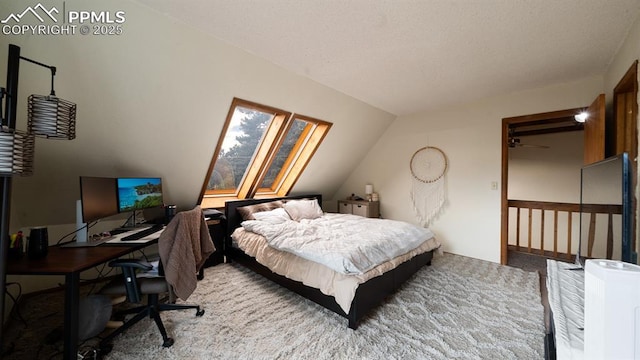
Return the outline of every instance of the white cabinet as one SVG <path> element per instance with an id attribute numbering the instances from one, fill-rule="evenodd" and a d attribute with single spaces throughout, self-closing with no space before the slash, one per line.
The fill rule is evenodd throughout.
<path id="1" fill-rule="evenodd" d="M 365 217 L 376 218 L 380 217 L 379 210 L 379 201 L 371 201 L 349 200 L 338 200 L 338 212 L 341 213 L 357 215 Z"/>

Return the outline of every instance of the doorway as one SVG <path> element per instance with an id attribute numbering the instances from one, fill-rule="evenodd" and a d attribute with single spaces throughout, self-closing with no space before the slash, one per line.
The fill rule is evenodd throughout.
<path id="1" fill-rule="evenodd" d="M 521 205 L 528 206 L 529 236 L 523 243 L 529 253 L 535 252 L 539 255 L 548 256 L 553 254 L 545 253 L 544 249 L 532 249 L 531 240 L 532 235 L 531 231 L 532 215 L 533 208 L 540 210 L 543 217 L 542 224 L 544 224 L 544 208 L 554 206 L 540 201 L 533 201 L 526 204 L 510 204 L 508 189 L 509 179 L 509 150 L 514 147 L 521 146 L 537 146 L 533 144 L 526 144 L 526 136 L 552 134 L 566 132 L 584 131 L 584 123 L 576 122 L 575 116 L 585 110 L 585 108 L 576 108 L 571 109 L 535 114 L 508 118 L 504 118 L 502 124 L 502 172 L 501 177 L 502 181 L 501 198 L 501 264 L 507 264 L 509 251 L 509 213 L 510 205 Z M 518 227 L 517 232 L 519 235 L 520 209 L 518 209 Z M 557 246 L 553 247 L 556 256 L 558 255 Z M 517 245 L 520 249 L 519 239 Z"/>

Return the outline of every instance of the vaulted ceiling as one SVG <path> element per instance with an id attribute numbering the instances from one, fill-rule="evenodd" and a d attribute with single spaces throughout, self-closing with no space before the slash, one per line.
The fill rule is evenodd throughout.
<path id="1" fill-rule="evenodd" d="M 614 56 L 639 12 L 640 0 L 413 0 L 195 0 L 187 2 L 180 0 L 136 0 L 158 11 L 294 72 L 396 115 L 405 115 L 510 92 L 602 74 Z"/>

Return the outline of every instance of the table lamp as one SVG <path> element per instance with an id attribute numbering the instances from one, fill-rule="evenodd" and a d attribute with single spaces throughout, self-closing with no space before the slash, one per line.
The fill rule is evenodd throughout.
<path id="1" fill-rule="evenodd" d="M 367 200 L 370 201 L 372 201 L 373 187 L 373 185 L 369 184 L 368 183 L 365 187 L 365 192 L 367 196 Z"/>

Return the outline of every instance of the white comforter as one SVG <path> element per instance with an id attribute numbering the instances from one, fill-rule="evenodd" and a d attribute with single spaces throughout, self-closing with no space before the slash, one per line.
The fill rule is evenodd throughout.
<path id="1" fill-rule="evenodd" d="M 289 221 L 277 224 L 254 220 L 243 221 L 242 225 L 246 230 L 262 235 L 271 246 L 279 250 L 293 253 L 303 258 L 320 263 L 338 272 L 345 274 L 361 274 L 386 261 L 408 252 L 434 236 L 430 230 L 404 222 L 385 219 L 373 219 L 347 214 L 326 213 L 322 217 L 312 220 L 304 219 L 299 222 Z"/>

